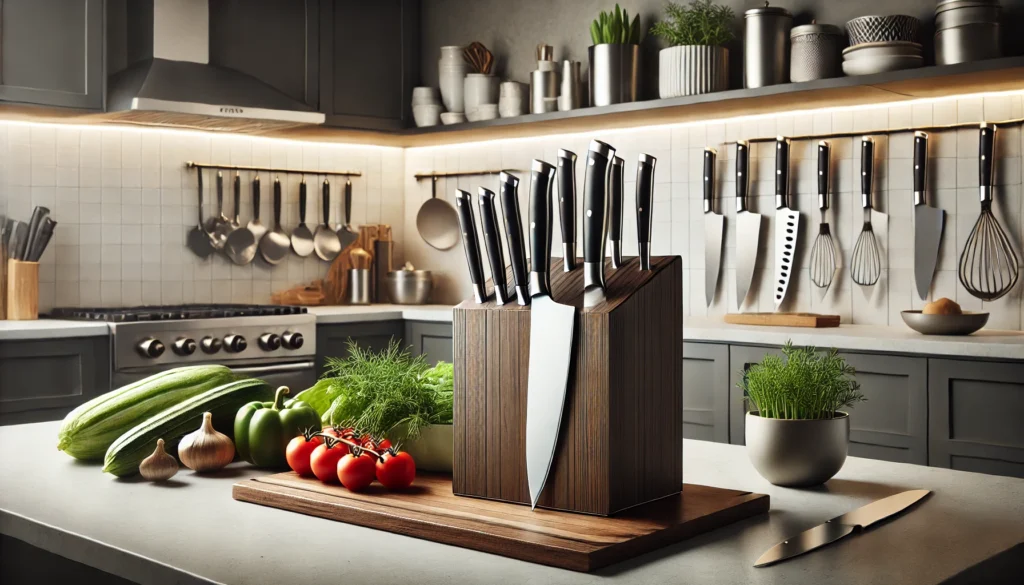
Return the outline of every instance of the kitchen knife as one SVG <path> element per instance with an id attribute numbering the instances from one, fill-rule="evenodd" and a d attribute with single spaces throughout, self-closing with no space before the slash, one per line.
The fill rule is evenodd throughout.
<path id="1" fill-rule="evenodd" d="M 457 213 L 462 233 L 462 237 L 475 301 L 479 304 L 485 302 L 488 298 L 484 285 L 482 264 L 477 235 L 475 220 L 473 215 L 471 195 L 467 192 L 462 190 L 456 190 L 455 200 Z"/>
<path id="2" fill-rule="evenodd" d="M 638 245 L 638 250 L 641 270 L 651 270 L 651 241 L 654 174 L 657 159 L 651 155 L 641 153 L 638 158 L 635 198 L 636 202 Z"/>
<path id="3" fill-rule="evenodd" d="M 762 216 L 748 210 L 749 175 L 748 171 L 749 151 L 749 143 L 745 141 L 737 141 L 736 150 L 736 198 L 737 202 L 736 225 L 736 295 L 737 309 L 741 310 L 750 288 L 755 270 L 758 252 Z"/>
<path id="4" fill-rule="evenodd" d="M 557 177 L 560 224 L 563 244 L 563 270 L 568 273 L 576 268 L 576 187 L 575 166 L 577 155 L 571 151 L 560 149 L 557 154 Z"/>
<path id="5" fill-rule="evenodd" d="M 617 156 L 613 156 L 609 188 L 609 215 L 608 238 L 611 244 L 611 260 L 612 268 L 619 269 L 622 263 L 621 241 L 622 237 L 622 215 L 624 182 L 624 160 Z"/>
<path id="6" fill-rule="evenodd" d="M 705 291 L 706 303 L 709 308 L 713 302 L 719 278 L 722 253 L 724 228 L 725 219 L 723 215 L 714 211 L 715 170 L 717 151 L 712 148 L 705 148 L 704 153 L 703 178 L 703 200 L 705 243 Z"/>
<path id="7" fill-rule="evenodd" d="M 53 231 L 58 223 L 50 217 L 46 217 L 37 231 L 31 248 L 27 254 L 27 260 L 33 262 L 38 262 L 45 251 L 46 248 L 53 235 Z"/>
<path id="8" fill-rule="evenodd" d="M 931 490 L 910 490 L 880 499 L 807 530 L 776 545 L 764 553 L 755 563 L 754 567 L 764 567 L 811 551 L 841 539 L 859 530 L 863 530 L 908 508 L 929 494 Z"/>
<path id="9" fill-rule="evenodd" d="M 526 426 L 526 458 L 531 508 L 535 508 L 547 479 L 554 456 L 564 405 L 572 357 L 575 311 L 573 306 L 556 303 L 551 296 L 550 275 L 552 216 L 551 192 L 555 174 L 555 167 L 543 161 L 534 160 L 531 167 L 531 187 L 529 207 L 530 269 L 530 295 L 532 299 L 528 376 Z"/>
<path id="10" fill-rule="evenodd" d="M 478 194 L 478 202 L 480 207 L 482 228 L 490 266 L 495 293 L 496 305 L 503 305 L 510 300 L 508 293 L 504 257 L 498 229 L 494 192 L 483 187 L 479 187 Z"/>
<path id="11" fill-rule="evenodd" d="M 500 172 L 499 177 L 499 193 L 505 227 L 506 238 L 518 304 L 523 306 L 530 304 L 530 297 L 528 293 L 528 275 L 526 267 L 526 259 L 525 246 L 522 231 L 522 224 L 518 198 L 518 192 L 519 178 L 507 172 Z"/>
<path id="12" fill-rule="evenodd" d="M 914 262 L 916 287 L 919 296 L 923 301 L 928 296 L 936 267 L 944 223 L 945 211 L 928 205 L 926 194 L 926 172 L 928 135 L 923 132 L 915 132 L 914 141 L 914 180 Z"/>
<path id="13" fill-rule="evenodd" d="M 31 253 L 35 246 L 35 242 L 40 228 L 44 222 L 45 218 L 49 216 L 50 212 L 48 208 L 41 206 L 36 206 L 33 211 L 28 225 L 26 239 L 23 245 L 24 250 L 22 259 L 28 261 Z"/>
<path id="14" fill-rule="evenodd" d="M 781 136 L 776 139 L 776 168 L 775 187 L 776 195 L 774 273 L 773 285 L 776 311 L 781 305 L 785 298 L 791 278 L 797 244 L 800 215 L 798 211 L 791 209 L 789 199 L 789 157 L 790 139 Z"/>
<path id="15" fill-rule="evenodd" d="M 587 167 L 585 171 L 583 234 L 584 256 L 584 307 L 592 307 L 605 300 L 605 276 L 604 272 L 605 242 L 608 219 L 608 208 L 607 201 L 611 176 L 611 162 L 615 155 L 615 149 L 606 143 L 593 139 L 588 150 Z"/>
<path id="16" fill-rule="evenodd" d="M 28 240 L 28 224 L 21 221 L 15 221 L 14 230 L 10 242 L 10 257 L 21 262 L 25 260 Z"/>

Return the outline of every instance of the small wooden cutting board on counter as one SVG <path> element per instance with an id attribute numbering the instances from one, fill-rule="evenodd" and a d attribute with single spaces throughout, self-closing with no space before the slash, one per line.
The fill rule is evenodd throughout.
<path id="1" fill-rule="evenodd" d="M 239 500 L 495 554 L 511 558 L 578 571 L 588 572 L 668 545 L 768 511 L 770 498 L 766 495 L 685 483 L 681 494 L 644 504 L 612 517 L 603 517 L 540 509 L 532 511 L 527 506 L 488 500 L 456 496 L 452 492 L 451 475 L 418 473 L 413 486 L 405 491 L 388 491 L 376 483 L 362 493 L 354 493 L 339 485 L 329 485 L 288 472 L 243 481 L 233 486 L 233 498 Z"/>
<path id="2" fill-rule="evenodd" d="M 746 325 L 819 328 L 840 327 L 840 316 L 809 313 L 736 313 L 725 315 L 724 319 L 725 323 Z"/>

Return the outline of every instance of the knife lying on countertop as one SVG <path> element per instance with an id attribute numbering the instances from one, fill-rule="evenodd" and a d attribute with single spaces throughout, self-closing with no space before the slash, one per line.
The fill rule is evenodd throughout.
<path id="1" fill-rule="evenodd" d="M 566 273 L 576 269 L 576 187 L 575 166 L 577 155 L 571 151 L 560 149 L 557 154 L 557 180 L 560 224 L 563 244 L 563 269 Z"/>
<path id="2" fill-rule="evenodd" d="M 624 178 L 624 160 L 617 156 L 613 156 L 610 177 L 608 202 L 609 210 L 608 239 L 611 245 L 611 267 L 617 269 L 622 266 L 622 230 Z"/>
<path id="3" fill-rule="evenodd" d="M 507 172 L 500 172 L 499 177 L 499 196 L 503 214 L 506 237 L 518 304 L 524 306 L 530 304 L 530 298 L 528 290 L 528 277 L 526 267 L 526 257 L 518 195 L 519 178 Z"/>
<path id="4" fill-rule="evenodd" d="M 584 258 L 584 307 L 593 307 L 605 300 L 605 275 L 604 271 L 605 247 L 608 219 L 608 207 L 607 203 L 612 163 L 616 151 L 612 146 L 594 139 L 590 144 L 585 172 L 583 234 Z"/>
<path id="5" fill-rule="evenodd" d="M 508 294 L 504 256 L 498 229 L 496 209 L 494 200 L 495 196 L 494 192 L 479 186 L 478 197 L 481 215 L 481 224 L 491 271 L 492 282 L 494 286 L 496 304 L 501 307 L 511 299 Z"/>
<path id="6" fill-rule="evenodd" d="M 640 154 L 638 158 L 636 186 L 636 203 L 638 246 L 641 270 L 651 270 L 651 244 L 653 195 L 656 158 L 648 154 Z"/>
<path id="7" fill-rule="evenodd" d="M 468 192 L 461 190 L 456 190 L 455 200 L 457 213 L 462 231 L 464 249 L 465 251 L 475 300 L 478 304 L 485 302 L 488 298 L 484 284 L 482 264 L 478 242 L 475 221 L 472 208 L 472 198 Z"/>

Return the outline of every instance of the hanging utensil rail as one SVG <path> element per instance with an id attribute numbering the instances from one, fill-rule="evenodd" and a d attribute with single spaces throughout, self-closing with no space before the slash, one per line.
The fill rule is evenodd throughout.
<path id="1" fill-rule="evenodd" d="M 193 169 L 209 169 L 235 171 L 244 171 L 265 172 L 277 174 L 322 175 L 320 176 L 344 176 L 349 177 L 358 176 L 362 176 L 363 173 L 359 171 L 327 171 L 286 169 L 267 167 L 262 167 L 242 165 L 225 165 L 205 163 L 199 163 L 192 161 L 187 161 L 185 164 L 186 168 Z"/>

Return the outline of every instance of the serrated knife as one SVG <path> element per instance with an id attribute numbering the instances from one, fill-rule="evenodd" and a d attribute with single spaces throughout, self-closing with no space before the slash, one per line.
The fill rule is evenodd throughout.
<path id="1" fill-rule="evenodd" d="M 552 188 L 555 177 L 555 167 L 543 161 L 534 160 L 531 166 L 531 184 L 529 208 L 530 274 L 531 315 L 526 418 L 526 458 L 531 508 L 535 508 L 545 485 L 555 453 L 569 379 L 576 311 L 574 306 L 557 303 L 553 300 L 550 284 L 550 275 L 552 220 Z"/>
<path id="2" fill-rule="evenodd" d="M 705 148 L 703 164 L 703 202 L 705 249 L 704 253 L 705 267 L 705 291 L 706 303 L 709 308 L 713 302 L 719 280 L 725 222 L 724 214 L 714 212 L 715 167 L 717 151 L 712 148 Z"/>
<path id="3" fill-rule="evenodd" d="M 748 173 L 749 145 L 746 141 L 737 141 L 736 150 L 736 198 L 737 202 L 736 225 L 736 293 L 737 309 L 741 309 L 749 291 L 752 282 L 757 260 L 762 216 L 749 210 L 748 203 L 749 177 Z"/>
<path id="4" fill-rule="evenodd" d="M 475 301 L 479 304 L 485 302 L 488 298 L 484 284 L 482 263 L 477 236 L 477 231 L 472 206 L 471 194 L 462 190 L 456 190 L 455 198 L 457 215 L 459 219 L 463 242 Z"/>
<path id="5" fill-rule="evenodd" d="M 790 208 L 789 193 L 789 161 L 790 139 L 781 136 L 776 139 L 776 165 L 775 188 L 776 210 L 775 218 L 774 275 L 773 281 L 775 308 L 777 311 L 785 299 L 792 275 L 798 241 L 798 233 L 800 213 Z"/>
<path id="6" fill-rule="evenodd" d="M 936 267 L 944 223 L 944 210 L 928 205 L 926 194 L 926 174 L 928 134 L 921 132 L 915 132 L 914 143 L 913 175 L 914 187 L 914 258 L 915 280 L 918 295 L 923 300 L 928 296 Z"/>
<path id="7" fill-rule="evenodd" d="M 847 513 L 836 517 L 790 538 L 776 545 L 764 553 L 756 562 L 754 567 L 763 567 L 777 563 L 811 551 L 841 539 L 901 512 L 913 505 L 929 494 L 931 490 L 909 490 L 878 500 Z"/>
<path id="8" fill-rule="evenodd" d="M 609 185 L 611 178 L 611 163 L 616 151 L 612 146 L 594 139 L 589 147 L 585 172 L 583 218 L 584 270 L 584 307 L 593 307 L 605 300 L 605 275 L 604 271 L 605 245 L 608 221 L 608 205 Z"/>

